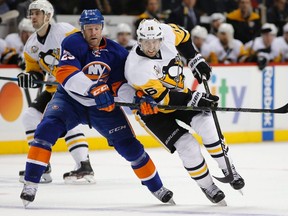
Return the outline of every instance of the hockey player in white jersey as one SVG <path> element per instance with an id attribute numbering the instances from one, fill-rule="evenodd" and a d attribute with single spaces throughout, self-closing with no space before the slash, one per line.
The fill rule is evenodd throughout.
<path id="1" fill-rule="evenodd" d="M 244 62 L 248 56 L 247 50 L 245 48 L 242 42 L 241 41 L 234 38 L 234 29 L 232 25 L 228 23 L 221 23 L 218 29 L 217 35 L 217 39 L 213 40 L 214 41 L 210 42 L 208 48 L 209 52 L 208 56 L 205 56 L 208 62 L 213 64 L 224 63 L 224 64 L 235 63 Z"/>
<path id="2" fill-rule="evenodd" d="M 123 47 L 129 51 L 131 50 L 133 46 L 138 42 L 132 38 L 132 30 L 128 23 L 120 23 L 117 25 L 116 32 L 116 39 L 115 41 L 121 45 Z"/>
<path id="3" fill-rule="evenodd" d="M 271 56 L 274 62 L 288 62 L 288 23 L 286 23 L 283 27 L 283 35 L 278 37 L 273 40 L 271 47 L 272 56 Z"/>
<path id="4" fill-rule="evenodd" d="M 251 62 L 255 62 L 257 63 L 260 70 L 264 69 L 269 63 L 273 58 L 273 54 L 271 48 L 271 46 L 277 35 L 278 30 L 276 26 L 272 23 L 266 23 L 262 25 L 261 30 L 261 36 L 257 37 L 254 39 L 250 41 L 245 44 L 245 48 L 248 50 L 249 56 L 249 61 Z"/>
<path id="5" fill-rule="evenodd" d="M 54 11 L 53 7 L 49 1 L 45 0 L 36 0 L 31 3 L 28 8 L 29 16 L 36 31 L 28 40 L 24 48 L 24 56 L 26 67 L 26 72 L 18 74 L 18 83 L 20 87 L 27 88 L 38 88 L 42 86 L 34 81 L 43 81 L 46 74 L 47 81 L 55 81 L 54 73 L 59 62 L 61 51 L 61 43 L 66 36 L 79 30 L 67 23 L 51 23 L 51 18 L 53 17 Z M 77 127 L 69 130 L 65 136 L 65 139 L 68 149 L 76 163 L 75 170 L 68 172 L 63 175 L 65 182 L 69 183 L 80 179 L 91 183 L 95 182 L 93 169 L 90 164 L 88 153 L 88 143 L 83 133 Z M 23 122 L 25 129 L 28 143 L 32 142 L 34 138 L 34 133 L 38 124 L 42 120 L 42 115 L 47 104 L 51 99 L 56 90 L 57 86 L 46 86 L 46 89 L 40 94 L 36 98 L 25 112 L 23 116 Z M 46 170 L 42 176 L 41 181 L 43 183 L 48 183 L 52 181 L 50 173 L 52 168 L 48 165 Z M 24 171 L 20 171 L 20 181 L 23 181 Z"/>
<path id="6" fill-rule="evenodd" d="M 204 78 L 209 79 L 211 71 L 210 67 L 205 61 L 201 55 L 196 52 L 192 45 L 191 38 L 189 32 L 174 24 L 162 24 L 155 20 L 143 20 L 140 24 L 137 30 L 137 35 L 138 45 L 132 49 L 126 61 L 125 68 L 125 76 L 129 84 L 135 88 L 141 94 L 142 90 L 145 94 L 139 101 L 147 101 L 151 105 L 150 110 L 146 113 L 155 113 L 151 115 L 142 115 L 139 111 L 137 116 L 141 124 L 151 134 L 167 148 L 171 153 L 177 151 L 182 162 L 192 179 L 194 179 L 211 202 L 226 205 L 224 192 L 217 187 L 213 181 L 204 158 L 201 153 L 199 144 L 192 134 L 187 130 L 177 124 L 176 120 L 179 120 L 192 127 L 196 133 L 201 136 L 204 145 L 210 154 L 217 162 L 224 175 L 228 175 L 227 166 L 216 128 L 211 113 L 209 112 L 170 110 L 154 110 L 156 103 L 150 102 L 152 97 L 157 104 L 162 105 L 209 106 L 219 100 L 217 96 L 196 91 L 192 91 L 184 86 L 183 66 L 178 56 L 178 50 L 188 61 L 188 66 L 191 70 L 195 78 L 201 83 Z M 234 179 L 230 184 L 236 191 L 244 187 L 244 180 L 236 171 L 229 156 Z"/>
<path id="7" fill-rule="evenodd" d="M 14 48 L 19 56 L 22 56 L 24 47 L 28 39 L 33 33 L 35 30 L 30 19 L 26 18 L 23 18 L 18 25 L 18 33 L 14 33 L 8 34 L 5 38 L 6 41 L 8 45 L 8 47 L 13 48 Z"/>

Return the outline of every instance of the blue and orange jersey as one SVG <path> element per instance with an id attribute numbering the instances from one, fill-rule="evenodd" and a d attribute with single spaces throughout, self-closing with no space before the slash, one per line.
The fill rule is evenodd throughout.
<path id="1" fill-rule="evenodd" d="M 68 94 L 81 103 L 89 106 L 94 105 L 94 102 L 90 101 L 87 92 L 92 84 L 98 81 L 107 83 L 111 91 L 116 98 L 117 92 L 120 86 L 126 82 L 124 75 L 124 67 L 126 59 L 128 55 L 128 51 L 116 42 L 106 38 L 102 38 L 100 45 L 97 49 L 92 49 L 83 37 L 81 32 L 77 32 L 65 38 L 62 44 L 62 52 L 59 64 L 56 73 L 56 79 L 66 91 Z"/>

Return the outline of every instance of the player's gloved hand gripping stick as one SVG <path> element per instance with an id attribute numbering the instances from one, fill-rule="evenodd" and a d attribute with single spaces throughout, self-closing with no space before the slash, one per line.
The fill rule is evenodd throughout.
<path id="1" fill-rule="evenodd" d="M 97 109 L 102 110 L 108 112 L 110 112 L 114 110 L 115 106 L 114 98 L 110 91 L 110 89 L 108 85 L 106 83 L 102 82 L 97 82 L 97 83 L 92 85 L 89 90 L 88 93 L 90 96 L 94 97 L 96 104 Z"/>

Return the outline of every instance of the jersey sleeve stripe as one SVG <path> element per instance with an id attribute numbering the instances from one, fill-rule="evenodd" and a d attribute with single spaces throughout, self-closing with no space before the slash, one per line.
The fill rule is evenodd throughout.
<path id="1" fill-rule="evenodd" d="M 69 78 L 79 72 L 81 71 L 76 67 L 68 65 L 69 66 L 61 66 L 57 68 L 56 75 L 56 80 L 60 83 L 64 85 L 65 85 L 65 84 Z M 70 72 L 73 71 L 72 73 Z"/>

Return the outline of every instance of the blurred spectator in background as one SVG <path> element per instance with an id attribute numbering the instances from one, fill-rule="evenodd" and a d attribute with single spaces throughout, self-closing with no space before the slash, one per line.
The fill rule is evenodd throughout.
<path id="1" fill-rule="evenodd" d="M 283 33 L 282 28 L 283 30 L 283 27 L 286 23 L 288 20 L 288 8 L 287 1 L 285 0 L 275 0 L 274 3 L 273 7 L 267 9 L 267 22 L 270 23 L 274 23 L 278 29 L 278 36 L 282 35 Z"/>
<path id="2" fill-rule="evenodd" d="M 208 43 L 212 42 L 213 40 L 217 39 L 217 34 L 219 27 L 222 23 L 225 23 L 226 19 L 226 17 L 221 13 L 213 13 L 210 17 L 210 30 L 206 40 L 207 40 Z"/>
<path id="3" fill-rule="evenodd" d="M 171 12 L 167 21 L 167 23 L 174 23 L 183 27 L 190 32 L 194 27 L 200 23 L 200 13 L 195 9 L 195 5 L 197 1 L 198 0 L 182 0 L 182 4 Z"/>
<path id="4" fill-rule="evenodd" d="M 20 22 L 23 18 L 27 18 L 28 8 L 31 2 L 35 1 L 33 0 L 26 0 L 26 1 L 19 3 L 16 7 L 17 11 L 18 9 L 19 15 L 17 18 L 17 23 L 21 23 Z"/>
<path id="5" fill-rule="evenodd" d="M 138 42 L 132 38 L 132 30 L 130 26 L 126 23 L 120 23 L 117 25 L 116 34 L 116 39 L 115 41 L 121 45 L 121 46 L 125 48 L 129 51 L 131 50 L 133 46 Z"/>
<path id="6" fill-rule="evenodd" d="M 78 8 L 78 12 L 80 13 L 85 9 L 96 9 L 100 10 L 103 15 L 112 14 L 112 9 L 109 0 L 80 0 L 79 3 Z"/>
<path id="7" fill-rule="evenodd" d="M 69 2 L 67 5 L 67 1 L 51 0 L 49 0 L 52 5 L 53 5 L 55 13 L 58 14 L 76 14 L 78 10 L 78 8 L 79 0 L 73 0 L 69 0 Z M 80 0 L 81 1 L 83 0 Z"/>
<path id="8" fill-rule="evenodd" d="M 141 14 L 139 15 L 137 20 L 135 22 L 135 29 L 137 29 L 139 25 L 140 22 L 144 19 L 152 19 L 154 18 L 161 22 L 164 22 L 167 17 L 162 14 L 161 15 L 160 6 L 160 0 L 146 0 L 145 7 L 146 10 Z"/>
<path id="9" fill-rule="evenodd" d="M 182 1 L 183 0 L 162 0 L 161 3 L 162 12 L 167 12 L 168 14 L 172 12 L 170 11 L 176 8 L 180 5 L 181 5 Z"/>
<path id="10" fill-rule="evenodd" d="M 0 14 L 3 14 L 9 11 L 10 9 L 6 1 L 7 0 L 0 0 Z"/>
<path id="11" fill-rule="evenodd" d="M 251 0 L 239 0 L 239 8 L 227 14 L 226 21 L 232 25 L 234 29 L 235 33 L 235 39 L 241 40 L 244 44 L 256 37 L 259 36 L 261 27 L 261 22 L 259 14 L 255 13 L 252 9 Z"/>
<path id="12" fill-rule="evenodd" d="M 237 1 L 239 0 L 198 0 L 197 3 L 195 7 L 200 11 L 200 14 L 210 15 L 217 12 L 220 13 L 230 12 L 233 10 L 237 9 Z"/>
<path id="13" fill-rule="evenodd" d="M 15 50 L 18 58 L 17 64 L 24 70 L 25 68 L 23 52 L 24 44 L 25 46 L 26 42 L 30 36 L 35 30 L 33 27 L 31 20 L 26 18 L 23 18 L 19 24 L 18 27 L 18 33 L 11 33 L 6 36 L 5 41 L 7 42 L 7 46 L 10 50 L 11 49 Z"/>
<path id="14" fill-rule="evenodd" d="M 195 50 L 196 50 L 201 53 L 201 54 L 205 59 L 209 54 L 209 44 L 205 41 L 207 40 L 208 32 L 206 28 L 198 25 L 197 25 L 192 29 L 191 33 L 191 37 Z"/>
<path id="15" fill-rule="evenodd" d="M 251 62 L 255 62 L 257 63 L 260 70 L 264 69 L 267 65 L 272 59 L 273 58 L 272 53 L 271 46 L 273 41 L 276 37 L 277 33 L 277 29 L 275 25 L 271 23 L 265 23 L 261 28 L 261 36 L 254 39 L 245 44 L 245 47 L 248 51 L 249 57 L 247 61 Z"/>
<path id="16" fill-rule="evenodd" d="M 288 62 L 288 23 L 286 23 L 283 28 L 283 35 L 278 37 L 274 39 L 271 46 L 272 52 L 272 58 L 274 62 Z"/>
<path id="17" fill-rule="evenodd" d="M 210 43 L 209 42 L 209 47 L 210 51 L 208 56 L 207 61 L 214 64 L 221 63 L 227 64 L 231 63 L 244 62 L 246 59 L 248 54 L 244 47 L 243 43 L 240 40 L 234 39 L 234 30 L 232 25 L 227 23 L 222 23 L 219 28 L 217 34 L 218 38 Z"/>
<path id="18" fill-rule="evenodd" d="M 17 18 L 17 22 L 19 25 L 20 21 L 24 18 L 27 18 L 28 12 L 28 8 L 31 3 L 32 2 L 36 0 L 28 0 L 24 1 L 20 3 L 16 6 L 17 11 L 18 9 L 19 15 Z M 58 13 L 54 13 L 53 16 L 54 21 L 58 20 L 56 18 L 56 14 Z"/>

